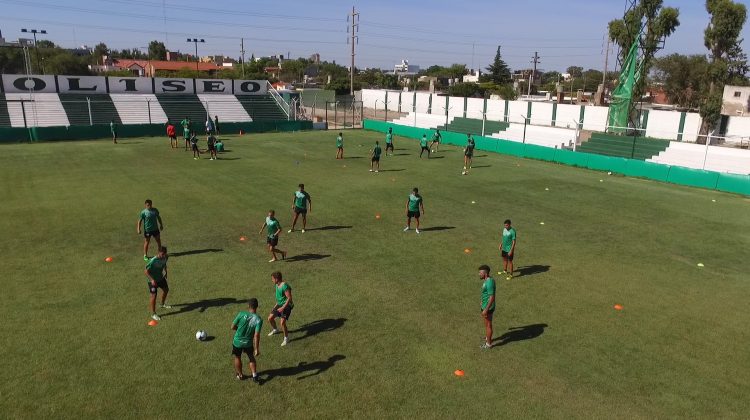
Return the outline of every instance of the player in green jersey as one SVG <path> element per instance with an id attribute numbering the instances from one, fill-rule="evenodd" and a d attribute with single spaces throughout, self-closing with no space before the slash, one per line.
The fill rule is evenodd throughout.
<path id="1" fill-rule="evenodd" d="M 486 265 L 479 266 L 479 277 L 483 282 L 481 290 L 481 313 L 484 321 L 485 331 L 485 343 L 480 347 L 484 349 L 488 349 L 492 347 L 492 337 L 493 333 L 492 322 L 495 309 L 495 296 L 496 286 L 494 280 L 490 276 L 490 267 Z"/>
<path id="2" fill-rule="evenodd" d="M 389 127 L 388 131 L 386 135 L 386 144 L 385 153 L 387 157 L 389 151 L 390 149 L 392 156 L 394 152 L 393 138 L 392 127 Z"/>
<path id="3" fill-rule="evenodd" d="M 235 331 L 232 343 L 232 353 L 234 364 L 235 375 L 236 379 L 241 380 L 245 378 L 243 372 L 241 356 L 244 352 L 248 357 L 252 381 L 256 383 L 261 383 L 257 375 L 256 357 L 260 356 L 259 345 L 260 347 L 260 334 L 263 321 L 257 314 L 258 301 L 255 297 L 248 300 L 248 311 L 239 311 L 232 323 L 231 329 Z"/>
<path id="4" fill-rule="evenodd" d="M 382 151 L 378 141 L 376 141 L 375 147 L 372 149 L 370 157 L 371 157 L 371 165 L 370 172 L 373 172 L 378 173 L 379 171 L 379 166 L 380 158 Z"/>
<path id="5" fill-rule="evenodd" d="M 286 252 L 276 248 L 278 244 L 279 236 L 282 230 L 281 225 L 275 217 L 275 210 L 270 210 L 261 228 L 259 233 L 262 233 L 265 227 L 267 230 L 267 241 L 268 249 L 272 256 L 272 259 L 268 262 L 273 262 L 277 261 L 276 253 L 281 254 L 283 260 L 286 256 Z"/>
<path id="6" fill-rule="evenodd" d="M 147 253 L 151 238 L 153 237 L 157 243 L 157 250 L 161 247 L 160 233 L 163 229 L 163 223 L 158 210 L 152 206 L 152 200 L 148 199 L 145 202 L 145 208 L 140 212 L 138 221 L 137 222 L 137 233 L 141 235 L 141 228 L 143 225 L 144 239 L 144 243 L 143 247 L 144 255 L 144 261 L 148 261 Z"/>
<path id="7" fill-rule="evenodd" d="M 292 295 L 292 288 L 287 282 L 283 281 L 282 273 L 277 271 L 271 275 L 275 288 L 275 294 L 276 304 L 272 309 L 268 317 L 269 323 L 273 329 L 267 336 L 272 336 L 279 332 L 274 318 L 281 318 L 280 322 L 284 337 L 281 346 L 286 346 L 288 343 L 288 334 L 287 323 L 294 305 Z"/>
<path id="8" fill-rule="evenodd" d="M 474 139 L 472 138 L 471 134 L 468 134 L 466 147 L 464 149 L 464 165 L 462 175 L 467 175 L 471 167 L 473 156 L 475 145 Z"/>
<path id="9" fill-rule="evenodd" d="M 503 260 L 504 268 L 502 274 L 507 275 L 506 280 L 511 280 L 513 276 L 513 261 L 516 244 L 516 230 L 511 225 L 511 219 L 504 220 L 504 228 L 502 232 L 502 242 L 499 246 Z"/>
<path id="10" fill-rule="evenodd" d="M 408 231 L 411 226 L 411 221 L 412 217 L 416 219 L 416 233 L 420 233 L 419 229 L 420 223 L 420 216 L 424 213 L 424 209 L 422 196 L 418 193 L 418 188 L 415 187 L 412 192 L 409 196 L 406 203 L 407 223 L 406 228 L 405 226 L 404 231 Z"/>
<path id="11" fill-rule="evenodd" d="M 117 144 L 117 125 L 113 118 L 110 123 L 110 126 L 114 144 Z"/>
<path id="12" fill-rule="evenodd" d="M 337 148 L 336 159 L 344 159 L 343 139 L 343 135 L 340 131 L 336 139 L 336 146 Z"/>
<path id="13" fill-rule="evenodd" d="M 436 131 L 433 135 L 431 145 L 430 143 L 431 152 L 437 152 L 439 149 L 439 145 L 442 139 L 439 129 L 436 129 Z M 434 150 L 433 148 L 434 145 Z"/>
<path id="14" fill-rule="evenodd" d="M 430 156 L 430 150 L 428 146 L 428 140 L 425 133 L 422 137 L 420 140 L 420 145 L 421 149 L 419 157 L 421 160 L 422 154 L 426 151 L 427 153 L 427 157 L 429 160 Z"/>
<path id="15" fill-rule="evenodd" d="M 294 214 L 291 228 L 287 233 L 292 233 L 296 225 L 298 219 L 301 214 L 302 220 L 303 226 L 301 232 L 305 233 L 307 217 L 306 218 L 308 211 L 312 211 L 312 207 L 310 195 L 305 190 L 304 184 L 298 184 L 299 190 L 294 193 L 292 205 L 293 212 Z"/>
<path id="16" fill-rule="evenodd" d="M 190 146 L 191 124 L 191 123 L 190 119 L 186 116 L 180 123 L 183 129 L 183 134 L 185 141 L 185 151 L 186 149 L 187 151 Z"/>
<path id="17" fill-rule="evenodd" d="M 158 321 L 162 319 L 157 315 L 155 306 L 158 288 L 162 289 L 161 303 L 160 308 L 169 309 L 172 307 L 165 303 L 169 291 L 169 287 L 167 281 L 167 260 L 168 258 L 166 246 L 161 246 L 156 256 L 148 260 L 144 271 L 148 279 L 148 284 L 150 295 L 149 308 L 151 312 L 151 319 Z"/>

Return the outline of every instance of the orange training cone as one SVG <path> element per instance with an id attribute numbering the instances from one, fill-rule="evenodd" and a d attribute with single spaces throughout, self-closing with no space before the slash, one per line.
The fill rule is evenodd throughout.
<path id="1" fill-rule="evenodd" d="M 623 306 L 619 304 L 615 304 L 614 307 L 614 309 L 619 311 L 623 309 Z"/>
<path id="2" fill-rule="evenodd" d="M 381 217 L 381 216 L 378 212 L 375 216 L 376 219 L 380 219 Z"/>
<path id="3" fill-rule="evenodd" d="M 157 321 L 152 319 L 148 323 L 149 326 L 155 326 L 159 323 Z"/>
<path id="4" fill-rule="evenodd" d="M 461 377 L 463 377 L 465 374 L 466 373 L 462 370 L 455 370 L 454 373 L 454 375 Z"/>
<path id="5" fill-rule="evenodd" d="M 105 260 L 105 262 L 112 262 L 113 260 L 113 258 L 111 257 L 106 257 Z"/>
<path id="6" fill-rule="evenodd" d="M 471 249 L 467 248 L 466 249 L 465 247 L 464 252 L 467 254 L 471 253 Z"/>
<path id="7" fill-rule="evenodd" d="M 239 240 L 244 242 L 244 240 L 245 242 L 247 238 L 244 236 L 240 236 Z"/>

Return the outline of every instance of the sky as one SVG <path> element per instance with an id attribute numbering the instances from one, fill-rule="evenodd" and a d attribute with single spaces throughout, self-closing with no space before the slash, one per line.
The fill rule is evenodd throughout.
<path id="1" fill-rule="evenodd" d="M 434 65 L 466 64 L 470 68 L 484 68 L 491 62 L 499 44 L 504 59 L 512 69 L 529 68 L 535 51 L 541 56 L 539 69 L 564 71 L 568 66 L 603 69 L 605 58 L 607 22 L 623 16 L 627 0 L 537 0 L 533 1 L 475 0 L 469 2 L 438 0 L 408 1 L 381 0 L 355 1 L 328 0 L 312 1 L 284 1 L 265 9 L 245 0 L 0 0 L 0 29 L 7 40 L 22 37 L 21 29 L 46 29 L 46 38 L 66 48 L 103 42 L 111 48 L 145 48 L 152 39 L 163 41 L 170 50 L 192 53 L 195 45 L 186 43 L 186 37 L 206 39 L 198 48 L 198 55 L 225 55 L 238 58 L 243 37 L 246 58 L 281 54 L 295 58 L 320 53 L 321 59 L 347 65 L 351 62 L 347 16 L 354 6 L 359 14 L 355 60 L 358 68 L 373 67 L 391 69 L 403 59 L 424 68 Z M 704 54 L 703 33 L 709 19 L 702 0 L 665 0 L 665 5 L 679 8 L 681 25 L 667 41 L 666 46 L 658 55 L 674 53 Z M 750 24 L 746 24 L 742 33 L 744 51 L 750 50 Z M 614 68 L 617 59 L 611 58 L 609 70 Z"/>

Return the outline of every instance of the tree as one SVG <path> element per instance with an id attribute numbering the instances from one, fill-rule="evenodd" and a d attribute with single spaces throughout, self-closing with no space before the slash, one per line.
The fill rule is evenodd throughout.
<path id="1" fill-rule="evenodd" d="M 567 73 L 573 78 L 578 79 L 576 78 L 581 78 L 583 75 L 583 67 L 577 66 L 571 66 L 566 69 L 566 73 Z"/>
<path id="2" fill-rule="evenodd" d="M 21 48 L 13 48 L 8 47 L 4 48 L 0 48 L 0 74 L 20 74 L 25 73 L 25 66 L 23 56 L 23 52 Z"/>
<path id="3" fill-rule="evenodd" d="M 460 78 L 468 73 L 468 71 L 465 64 L 452 64 L 448 69 L 449 76 L 452 78 Z"/>
<path id="4" fill-rule="evenodd" d="M 609 38 L 620 47 L 620 61 L 624 62 L 630 50 L 631 46 L 639 36 L 642 36 L 641 41 L 642 56 L 641 61 L 641 77 L 633 88 L 633 98 L 641 98 L 645 89 L 646 77 L 649 73 L 654 54 L 661 48 L 662 41 L 673 33 L 680 24 L 679 19 L 679 10 L 671 7 L 663 7 L 663 0 L 640 0 L 637 6 L 627 12 L 623 19 L 614 20 L 609 23 Z"/>
<path id="5" fill-rule="evenodd" d="M 748 64 L 748 58 L 746 53 L 742 49 L 741 45 L 744 40 L 739 40 L 737 44 L 731 48 L 728 54 L 728 83 L 732 85 L 747 86 L 750 82 L 748 79 L 748 73 L 750 73 L 750 67 Z"/>
<path id="6" fill-rule="evenodd" d="M 502 58 L 500 50 L 501 46 L 498 45 L 494 60 L 492 64 L 486 68 L 488 74 L 486 76 L 486 81 L 490 81 L 498 85 L 507 84 L 512 82 L 511 72 L 505 61 Z"/>
<path id="7" fill-rule="evenodd" d="M 706 8 L 711 16 L 708 27 L 704 30 L 704 44 L 710 53 L 711 59 L 708 69 L 709 83 L 707 96 L 700 110 L 703 121 L 701 128 L 701 135 L 707 135 L 715 126 L 719 119 L 721 111 L 722 98 L 724 86 L 729 79 L 730 60 L 742 59 L 741 49 L 738 50 L 741 41 L 739 37 L 747 17 L 747 12 L 745 4 L 735 3 L 731 0 L 706 0 Z"/>
<path id="8" fill-rule="evenodd" d="M 698 108 L 704 99 L 707 88 L 708 61 L 704 55 L 690 55 L 672 54 L 654 60 L 653 69 L 653 81 L 662 85 L 670 101 L 682 107 L 693 108 Z"/>
<path id="9" fill-rule="evenodd" d="M 465 97 L 471 97 L 480 96 L 483 92 L 479 85 L 475 83 L 457 83 L 449 87 L 448 92 L 450 96 Z"/>
<path id="10" fill-rule="evenodd" d="M 167 52 L 166 47 L 163 42 L 154 40 L 149 43 L 148 50 L 149 59 L 154 60 L 166 60 Z"/>
<path id="11" fill-rule="evenodd" d="M 103 64 L 103 57 L 110 55 L 110 51 L 107 46 L 107 45 L 103 43 L 99 43 L 94 47 L 92 56 L 90 61 L 94 64 Z"/>

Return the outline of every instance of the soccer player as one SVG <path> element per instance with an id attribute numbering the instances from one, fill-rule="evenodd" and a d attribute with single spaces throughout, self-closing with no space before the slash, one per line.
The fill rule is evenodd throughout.
<path id="1" fill-rule="evenodd" d="M 177 147 L 177 141 L 175 127 L 172 123 L 168 121 L 167 124 L 166 128 L 167 136 L 168 136 L 170 140 L 170 144 L 171 148 L 176 149 Z"/>
<path id="2" fill-rule="evenodd" d="M 293 308 L 292 288 L 289 284 L 283 281 L 282 277 L 282 273 L 277 271 L 271 274 L 272 280 L 275 286 L 275 294 L 276 304 L 271 311 L 268 317 L 272 330 L 267 336 L 272 336 L 278 332 L 275 320 L 275 318 L 280 318 L 281 327 L 284 335 L 281 347 L 288 345 L 288 335 L 287 322 Z"/>
<path id="3" fill-rule="evenodd" d="M 390 150 L 392 155 L 394 153 L 393 136 L 392 131 L 392 127 L 389 127 L 388 131 L 386 135 L 386 145 L 385 152 L 387 157 L 388 153 L 388 150 Z"/>
<path id="4" fill-rule="evenodd" d="M 485 343 L 479 348 L 488 349 L 492 347 L 492 337 L 493 333 L 492 324 L 493 315 L 495 310 L 495 294 L 496 288 L 494 280 L 490 276 L 490 267 L 486 265 L 479 266 L 479 277 L 483 282 L 481 292 L 481 313 L 484 321 L 485 331 Z"/>
<path id="5" fill-rule="evenodd" d="M 421 160 L 422 154 L 426 151 L 427 153 L 427 157 L 429 160 L 430 154 L 430 150 L 428 146 L 428 140 L 425 133 L 422 137 L 420 140 L 420 143 L 421 149 L 419 157 Z"/>
<path id="6" fill-rule="evenodd" d="M 144 271 L 148 279 L 148 283 L 150 295 L 149 307 L 151 311 L 151 318 L 158 322 L 161 318 L 157 315 L 155 305 L 156 305 L 157 289 L 162 288 L 162 293 L 160 309 L 171 309 L 171 306 L 165 303 L 169 291 L 169 287 L 167 281 L 167 260 L 168 258 L 166 246 L 160 246 L 156 256 L 148 260 Z"/>
<path id="7" fill-rule="evenodd" d="M 260 356 L 259 346 L 260 342 L 260 333 L 262 326 L 262 319 L 257 315 L 258 301 L 255 297 L 248 300 L 248 310 L 239 312 L 236 316 L 232 324 L 231 329 L 235 331 L 232 344 L 232 354 L 234 362 L 235 375 L 236 379 L 241 380 L 245 379 L 243 373 L 241 356 L 244 352 L 248 357 L 252 381 L 256 383 L 260 383 L 257 373 L 256 366 L 256 357 Z"/>
<path id="8" fill-rule="evenodd" d="M 297 221 L 300 215 L 302 216 L 302 220 L 303 226 L 301 232 L 305 234 L 306 224 L 306 217 L 308 210 L 311 212 L 312 206 L 310 195 L 304 190 L 304 184 L 298 184 L 299 190 L 294 193 L 292 207 L 294 215 L 293 217 L 292 226 L 288 233 L 293 233 Z"/>
<path id="9" fill-rule="evenodd" d="M 208 116 L 205 122 L 206 134 L 209 135 L 213 133 L 213 123 L 210 117 L 211 116 Z"/>
<path id="10" fill-rule="evenodd" d="M 343 143 L 343 135 L 340 131 L 336 139 L 336 144 L 337 150 L 336 159 L 343 159 L 344 157 L 343 152 L 344 154 Z"/>
<path id="11" fill-rule="evenodd" d="M 196 160 L 200 159 L 200 151 L 198 147 L 198 138 L 195 133 L 196 132 L 192 132 L 190 138 L 190 142 L 194 158 L 194 160 Z"/>
<path id="12" fill-rule="evenodd" d="M 221 139 L 217 139 L 217 141 L 215 145 L 217 153 L 218 152 L 224 152 L 224 145 Z"/>
<path id="13" fill-rule="evenodd" d="M 220 135 L 219 120 L 217 115 L 215 115 L 214 120 L 214 128 L 216 132 L 217 135 Z"/>
<path id="14" fill-rule="evenodd" d="M 137 233 L 141 234 L 141 227 L 143 224 L 144 240 L 143 250 L 144 252 L 144 261 L 148 261 L 147 251 L 152 237 L 157 241 L 157 249 L 161 248 L 160 231 L 163 231 L 163 223 L 158 210 L 152 206 L 152 200 L 148 199 L 145 202 L 145 207 L 141 212 L 137 224 Z"/>
<path id="15" fill-rule="evenodd" d="M 502 274 L 507 275 L 506 280 L 511 280 L 513 276 L 513 261 L 516 244 L 516 230 L 511 225 L 511 220 L 507 218 L 504 222 L 504 228 L 502 232 L 502 242 L 500 246 L 501 253 L 503 260 L 503 266 L 504 268 Z"/>
<path id="16" fill-rule="evenodd" d="M 462 175 L 467 175 L 471 167 L 473 155 L 475 144 L 471 134 L 468 134 L 467 143 L 466 147 L 464 149 L 464 165 Z"/>
<path id="17" fill-rule="evenodd" d="M 382 150 L 380 146 L 378 141 L 376 141 L 375 147 L 372 149 L 371 154 L 371 167 L 370 172 L 373 172 L 378 173 L 379 171 L 379 163 Z"/>
<path id="18" fill-rule="evenodd" d="M 277 261 L 276 253 L 280 253 L 283 260 L 286 256 L 286 252 L 276 248 L 278 244 L 279 236 L 282 230 L 281 225 L 275 217 L 275 210 L 270 210 L 261 228 L 259 233 L 262 233 L 264 228 L 267 228 L 267 241 L 268 249 L 272 256 L 272 259 L 268 262 L 273 262 Z"/>
<path id="19" fill-rule="evenodd" d="M 421 214 L 424 214 L 424 209 L 422 196 L 418 193 L 418 188 L 415 187 L 412 192 L 409 196 L 406 203 L 407 221 L 407 225 L 403 231 L 405 232 L 409 230 L 411 226 L 411 221 L 412 217 L 416 219 L 416 233 L 419 234 L 420 218 Z"/>
<path id="20" fill-rule="evenodd" d="M 439 129 L 436 129 L 436 131 L 433 135 L 432 139 L 432 143 L 430 144 L 431 152 L 437 152 L 439 149 L 439 145 L 442 139 Z M 435 146 L 433 150 L 432 147 Z"/>
<path id="21" fill-rule="evenodd" d="M 185 141 L 185 150 L 188 150 L 189 145 L 190 145 L 191 123 L 190 119 L 186 116 L 180 123 L 183 129 L 183 134 Z"/>
<path id="22" fill-rule="evenodd" d="M 216 138 L 213 134 L 209 134 L 207 138 L 207 142 L 208 150 L 210 154 L 210 160 L 217 160 L 216 142 Z"/>
<path id="23" fill-rule="evenodd" d="M 110 126 L 114 144 L 117 144 L 117 125 L 113 118 L 110 123 Z"/>

